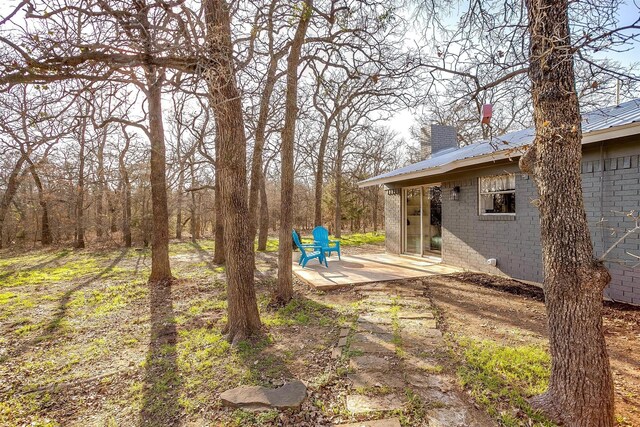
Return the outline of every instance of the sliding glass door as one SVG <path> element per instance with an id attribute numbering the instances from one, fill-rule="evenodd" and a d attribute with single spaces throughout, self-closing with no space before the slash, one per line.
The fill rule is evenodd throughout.
<path id="1" fill-rule="evenodd" d="M 423 255 L 435 252 L 440 252 L 442 244 L 441 233 L 441 192 L 439 186 L 422 186 L 404 189 L 403 221 L 404 235 L 404 252 L 408 254 Z"/>

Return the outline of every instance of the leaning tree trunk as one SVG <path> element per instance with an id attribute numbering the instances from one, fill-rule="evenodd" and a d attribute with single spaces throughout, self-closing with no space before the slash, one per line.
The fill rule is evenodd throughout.
<path id="1" fill-rule="evenodd" d="M 305 0 L 299 23 L 293 39 L 287 62 L 287 86 L 285 100 L 285 116 L 282 134 L 281 157 L 281 219 L 279 237 L 278 280 L 275 298 L 279 303 L 286 303 L 293 297 L 292 264 L 292 240 L 291 236 L 293 223 L 294 159 L 295 126 L 298 111 L 297 102 L 298 78 L 298 68 L 302 47 L 312 11 L 312 0 Z"/>
<path id="2" fill-rule="evenodd" d="M 255 254 L 249 224 L 250 219 L 247 198 L 247 144 L 244 129 L 242 104 L 235 77 L 229 8 L 224 0 L 205 0 L 204 4 L 207 29 L 207 40 L 206 53 L 209 57 L 209 68 L 205 71 L 211 96 L 211 104 L 215 117 L 219 155 L 216 164 L 216 173 L 219 180 L 220 198 L 224 231 L 224 245 L 226 249 L 228 321 L 225 331 L 230 342 L 236 343 L 259 332 L 261 326 L 254 284 Z"/>
<path id="3" fill-rule="evenodd" d="M 591 239 L 585 212 L 581 182 L 581 119 L 575 85 L 572 50 L 570 44 L 567 0 L 527 0 L 531 51 L 529 73 L 531 79 L 536 135 L 533 145 L 520 161 L 522 170 L 533 174 L 538 189 L 544 272 L 545 305 L 547 310 L 552 371 L 548 391 L 532 400 L 533 407 L 541 410 L 555 421 L 570 426 L 614 426 L 613 386 L 602 323 L 602 293 L 611 278 L 607 269 L 594 259 Z"/>
<path id="4" fill-rule="evenodd" d="M 27 155 L 23 154 L 18 160 L 10 174 L 6 184 L 7 188 L 0 199 L 0 249 L 3 247 L 4 237 L 3 231 L 5 219 L 14 196 L 16 194 L 20 184 L 21 170 L 23 165 L 27 158 Z"/>
<path id="5" fill-rule="evenodd" d="M 38 194 L 38 198 L 41 209 L 41 244 L 44 246 L 50 245 L 53 239 L 51 234 L 48 210 L 48 204 L 45 196 L 42 182 L 38 174 L 34 163 L 28 158 L 30 172 L 37 188 Z"/>
<path id="6" fill-rule="evenodd" d="M 169 221 L 166 182 L 166 154 L 163 125 L 161 97 L 163 73 L 158 71 L 155 67 L 151 66 L 146 70 L 149 112 L 149 134 L 151 146 L 150 165 L 150 173 L 152 204 L 153 224 L 152 263 L 149 281 L 153 282 L 172 279 L 169 257 Z"/>
<path id="7" fill-rule="evenodd" d="M 261 97 L 259 115 L 256 127 L 255 140 L 254 148 L 252 157 L 251 170 L 249 193 L 249 210 L 251 217 L 251 235 L 255 238 L 256 231 L 259 219 L 258 214 L 258 207 L 259 193 L 261 189 L 260 181 L 264 178 L 262 172 L 263 160 L 263 155 L 266 129 L 269 116 L 271 98 L 277 79 L 276 75 L 279 56 L 272 56 L 269 64 L 265 86 Z M 271 16 L 277 1 L 272 1 L 271 5 L 270 16 Z"/>

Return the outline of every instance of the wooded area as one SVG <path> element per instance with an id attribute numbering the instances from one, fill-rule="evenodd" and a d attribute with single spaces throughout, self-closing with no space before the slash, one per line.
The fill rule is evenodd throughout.
<path id="1" fill-rule="evenodd" d="M 170 239 L 215 240 L 210 260 L 226 269 L 227 322 L 223 332 L 233 345 L 260 334 L 262 326 L 254 284 L 256 251 L 265 251 L 270 236 L 279 240 L 277 283 L 273 290 L 272 303 L 283 307 L 294 297 L 291 232 L 325 225 L 334 236 L 381 230 L 384 219 L 384 188 L 359 188 L 357 182 L 421 159 L 421 144 L 429 142 L 428 123 L 455 125 L 461 145 L 533 124 L 537 139 L 520 162 L 522 170 L 532 175 L 538 187 L 553 366 L 549 392 L 532 403 L 552 419 L 570 425 L 613 426 L 613 387 L 602 329 L 602 290 L 609 282 L 607 270 L 595 261 L 583 205 L 580 181 L 581 110 L 637 93 L 639 78 L 637 64 L 617 62 L 606 54 L 634 49 L 640 33 L 640 17 L 631 22 L 618 15 L 622 2 L 528 0 L 524 2 L 415 2 L 306 0 L 294 3 L 274 0 L 226 1 L 24 0 L 0 9 L 0 247 L 12 251 L 54 246 L 79 248 L 151 246 L 150 287 L 163 287 L 179 276 L 172 269 Z M 389 125 L 404 110 L 420 116 L 409 141 Z M 494 116 L 490 126 L 479 123 L 483 104 L 493 104 Z"/>

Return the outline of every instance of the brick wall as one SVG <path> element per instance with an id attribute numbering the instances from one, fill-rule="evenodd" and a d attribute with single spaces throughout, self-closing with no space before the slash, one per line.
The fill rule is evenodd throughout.
<path id="1" fill-rule="evenodd" d="M 471 270 L 504 275 L 527 281 L 543 282 L 538 209 L 531 203 L 538 197 L 532 177 L 521 173 L 515 163 L 505 166 L 492 166 L 464 174 L 450 175 L 450 180 L 442 182 L 443 192 L 442 202 L 443 238 L 442 257 L 444 262 Z M 640 145 L 636 139 L 606 145 L 589 147 L 584 153 L 582 168 L 583 187 L 587 217 L 590 225 L 596 258 L 601 255 L 622 235 L 624 229 L 634 228 L 634 221 L 622 213 L 640 209 Z M 612 275 L 611 285 L 604 292 L 606 297 L 619 301 L 640 305 L 640 268 L 628 265 L 633 259 L 627 252 L 640 256 L 640 234 L 630 236 L 607 256 L 611 261 L 606 263 Z M 478 211 L 478 177 L 506 173 L 516 173 L 516 216 L 479 216 Z M 387 240 L 387 251 L 398 254 L 401 250 L 401 197 L 387 195 L 385 201 Z M 458 202 L 450 199 L 451 189 L 455 186 L 461 187 Z M 485 264 L 488 258 L 497 258 L 496 267 Z M 624 260 L 627 265 L 620 265 L 619 260 Z"/>
<path id="2" fill-rule="evenodd" d="M 585 204 L 596 256 L 600 256 L 608 249 L 624 234 L 624 230 L 635 227 L 635 221 L 623 214 L 640 208 L 640 172 L 638 155 L 623 155 L 626 153 L 613 153 L 603 152 L 604 161 L 596 157 L 596 152 L 585 158 L 582 167 L 582 175 Z M 605 296 L 617 301 L 627 302 L 640 305 L 640 268 L 632 268 L 634 258 L 625 252 L 640 256 L 640 239 L 638 233 L 628 237 L 608 254 L 606 265 L 609 269 L 612 277 L 610 285 L 605 291 Z"/>
<path id="3" fill-rule="evenodd" d="M 476 271 L 504 275 L 531 281 L 542 281 L 542 269 L 538 211 L 530 202 L 536 198 L 534 182 L 529 176 L 518 172 L 517 165 L 506 167 L 490 168 L 443 183 L 443 246 L 442 257 L 444 262 Z M 507 172 L 516 173 L 516 215 L 479 216 L 478 211 L 478 177 L 501 174 Z M 451 200 L 449 196 L 453 186 L 460 186 L 460 193 L 457 201 Z M 498 261 L 495 267 L 485 263 L 488 258 L 494 258 Z"/>

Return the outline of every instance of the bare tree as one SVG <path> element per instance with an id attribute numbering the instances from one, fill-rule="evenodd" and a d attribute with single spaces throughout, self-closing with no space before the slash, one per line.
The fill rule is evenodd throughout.
<path id="1" fill-rule="evenodd" d="M 226 248 L 228 323 L 225 330 L 229 342 L 236 343 L 259 332 L 261 325 L 254 286 L 254 273 L 255 263 L 253 242 L 248 221 L 249 216 L 247 196 L 247 174 L 246 157 L 247 143 L 245 135 L 241 100 L 236 81 L 229 11 L 229 5 L 224 0 L 205 0 L 204 10 L 207 27 L 207 40 L 206 53 L 209 59 L 209 67 L 206 71 L 216 125 L 217 135 L 216 145 L 219 149 L 219 156 L 216 160 L 219 183 L 221 208 L 224 224 L 224 244 Z"/>

